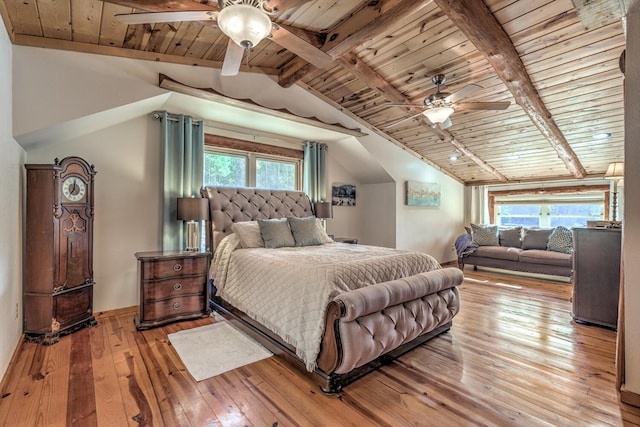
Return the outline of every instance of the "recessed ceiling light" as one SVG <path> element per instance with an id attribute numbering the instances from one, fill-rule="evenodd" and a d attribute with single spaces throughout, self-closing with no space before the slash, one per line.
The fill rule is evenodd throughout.
<path id="1" fill-rule="evenodd" d="M 519 155 L 515 154 L 512 154 L 507 157 L 508 160 L 515 160 L 519 159 Z"/>
<path id="2" fill-rule="evenodd" d="M 460 158 L 456 155 L 451 155 L 450 157 L 449 155 L 449 160 L 452 161 L 456 161 Z"/>
<path id="3" fill-rule="evenodd" d="M 611 133 L 605 132 L 600 132 L 602 133 L 597 133 L 593 135 L 593 139 L 606 139 L 611 137 Z"/>

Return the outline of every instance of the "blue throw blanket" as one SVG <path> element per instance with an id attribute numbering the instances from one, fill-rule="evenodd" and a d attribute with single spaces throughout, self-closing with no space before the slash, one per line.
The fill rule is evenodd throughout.
<path id="1" fill-rule="evenodd" d="M 476 250 L 478 246 L 473 243 L 471 234 L 467 233 L 458 236 L 455 242 L 455 247 L 457 254 L 458 258 L 462 258 L 463 256 L 468 255 L 472 253 Z"/>

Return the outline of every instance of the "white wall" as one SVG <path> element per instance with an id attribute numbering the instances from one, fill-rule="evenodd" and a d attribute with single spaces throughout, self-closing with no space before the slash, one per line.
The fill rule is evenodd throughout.
<path id="1" fill-rule="evenodd" d="M 396 215 L 397 211 L 396 200 L 396 186 L 395 182 L 379 184 L 363 184 L 358 189 L 359 203 L 363 210 L 363 215 L 361 219 L 362 235 L 360 243 L 364 244 L 387 247 L 396 247 Z"/>
<path id="2" fill-rule="evenodd" d="M 40 146 L 28 152 L 28 163 L 52 163 L 56 157 L 61 159 L 68 156 L 80 156 L 95 166 L 97 173 L 95 177 L 94 268 L 94 312 L 138 305 L 135 251 L 159 250 L 161 246 L 160 165 L 161 159 L 159 121 L 145 115 L 112 127 L 77 138 L 51 145 Z"/>
<path id="3" fill-rule="evenodd" d="M 640 301 L 640 226 L 640 169 L 633 167 L 626 167 L 625 174 L 624 198 L 626 202 L 624 206 L 623 246 L 625 317 L 625 345 L 626 389 L 640 395 L 640 312 L 637 308 Z M 630 165 L 636 164 L 636 158 L 640 163 L 640 119 L 640 97 L 637 89 L 640 85 L 640 2 L 636 2 L 629 13 L 627 23 L 627 37 L 625 83 L 625 164 Z"/>
<path id="4" fill-rule="evenodd" d="M 348 237 L 362 239 L 363 235 L 362 225 L 360 220 L 363 212 L 364 195 L 360 194 L 361 183 L 340 164 L 333 153 L 330 145 L 327 151 L 327 200 L 331 202 L 332 185 L 335 183 L 356 185 L 356 206 L 333 206 L 333 218 L 327 220 L 327 229 L 328 233 L 337 237 Z"/>
<path id="5" fill-rule="evenodd" d="M 12 135 L 12 47 L 3 23 L 0 19 L 0 183 L 0 199 L 3 203 L 3 207 L 0 211 L 0 287 L 0 323 L 2 330 L 0 337 L 0 378 L 4 375 L 14 351 L 21 337 L 22 329 L 22 257 L 23 247 L 22 243 L 23 233 L 22 177 L 25 158 L 24 150 L 17 144 Z"/>
<path id="6" fill-rule="evenodd" d="M 372 139 L 368 139 L 365 146 L 375 157 L 381 160 L 386 170 L 395 179 L 396 233 L 396 247 L 402 249 L 409 249 L 422 251 L 432 255 L 440 262 L 455 261 L 457 257 L 453 247 L 456 237 L 463 232 L 464 208 L 464 187 L 458 182 L 437 170 L 428 166 L 423 162 L 395 145 Z M 439 183 L 441 190 L 441 205 L 437 207 L 409 206 L 405 205 L 405 184 L 408 180 Z"/>

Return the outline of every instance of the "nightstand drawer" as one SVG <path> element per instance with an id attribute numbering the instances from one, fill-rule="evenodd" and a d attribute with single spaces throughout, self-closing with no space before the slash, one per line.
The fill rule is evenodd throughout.
<path id="1" fill-rule="evenodd" d="M 182 315 L 195 314 L 201 314 L 206 310 L 205 299 L 203 295 L 195 295 L 191 296 L 178 297 L 152 302 L 144 302 L 144 313 L 142 321 L 157 321 L 165 319 L 174 318 Z"/>
<path id="2" fill-rule="evenodd" d="M 143 275 L 145 280 L 162 279 L 171 277 L 195 275 L 202 274 L 203 271 L 206 272 L 208 262 L 208 258 L 202 257 L 197 258 L 179 258 L 156 260 L 145 262 L 143 268 Z"/>
<path id="3" fill-rule="evenodd" d="M 205 288 L 206 276 L 196 276 L 194 277 L 177 277 L 166 279 L 151 281 L 145 281 L 143 288 L 143 301 L 163 299 L 179 296 L 183 296 L 191 294 L 203 294 Z"/>

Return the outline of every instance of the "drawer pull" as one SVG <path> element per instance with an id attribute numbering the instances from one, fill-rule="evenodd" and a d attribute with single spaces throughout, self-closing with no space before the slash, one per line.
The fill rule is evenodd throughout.
<path id="1" fill-rule="evenodd" d="M 176 291 L 180 290 L 182 287 L 181 283 L 176 283 L 173 285 L 173 289 Z"/>
<path id="2" fill-rule="evenodd" d="M 180 264 L 174 264 L 173 266 L 173 270 L 177 272 L 181 271 L 182 269 L 182 265 Z"/>
<path id="3" fill-rule="evenodd" d="M 176 301 L 173 305 L 173 308 L 176 309 L 176 310 L 181 308 L 181 304 L 177 302 Z"/>

